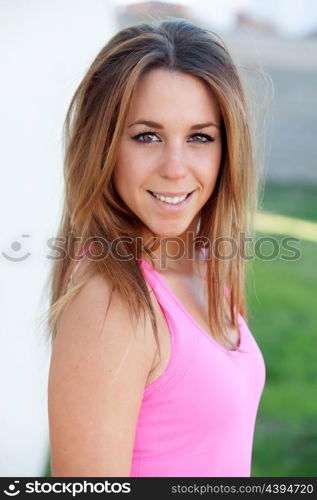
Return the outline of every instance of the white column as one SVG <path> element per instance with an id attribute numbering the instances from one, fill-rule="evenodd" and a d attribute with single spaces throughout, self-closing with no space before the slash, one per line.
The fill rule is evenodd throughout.
<path id="1" fill-rule="evenodd" d="M 68 105 L 75 89 L 94 57 L 117 29 L 113 2 L 108 0 L 1 0 L 0 5 L 0 59 L 1 63 L 0 118 L 1 156 L 0 209 L 1 219 L 0 270 L 0 333 L 1 337 L 0 380 L 1 409 L 0 414 L 0 476 L 38 476 L 43 475 L 48 452 L 47 384 L 50 348 L 38 324 L 38 319 L 48 306 L 48 297 L 44 289 L 49 269 L 47 239 L 56 236 L 62 193 L 62 127 Z"/>

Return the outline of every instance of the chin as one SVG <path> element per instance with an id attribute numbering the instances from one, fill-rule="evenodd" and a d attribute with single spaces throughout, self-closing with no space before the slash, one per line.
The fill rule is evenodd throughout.
<path id="1" fill-rule="evenodd" d="M 165 224 L 167 225 L 162 224 L 162 225 L 150 228 L 154 235 L 158 237 L 176 237 L 180 236 L 187 230 L 188 226 L 184 225 L 176 224 Z"/>

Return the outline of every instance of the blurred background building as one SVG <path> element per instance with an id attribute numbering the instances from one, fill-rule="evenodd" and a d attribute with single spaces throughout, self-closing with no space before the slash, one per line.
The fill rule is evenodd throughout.
<path id="1" fill-rule="evenodd" d="M 72 95 L 93 58 L 110 37 L 121 27 L 155 18 L 182 17 L 213 30 L 221 36 L 230 50 L 244 78 L 252 109 L 259 168 L 263 168 L 265 187 L 256 224 L 258 238 L 273 237 L 282 245 L 284 237 L 296 237 L 300 258 L 287 261 L 281 253 L 273 258 L 257 258 L 252 262 L 248 286 L 250 309 L 250 327 L 263 353 L 267 368 L 267 381 L 259 411 L 255 434 L 252 476 L 315 476 L 317 471 L 316 389 L 317 385 L 316 351 L 317 233 L 317 158 L 315 148 L 317 128 L 317 3 L 312 0 L 205 0 L 136 2 L 125 0 L 55 0 L 13 0 L 0 3 L 2 80 L 1 125 L 3 178 L 1 196 L 5 216 L 2 226 L 0 267 L 2 279 L 1 302 L 2 332 L 1 395 L 3 406 L 0 418 L 0 476 L 36 476 L 49 474 L 48 462 L 47 379 L 50 348 L 36 321 L 49 304 L 44 286 L 50 266 L 48 239 L 55 236 L 63 193 L 62 158 L 62 125 Z"/>

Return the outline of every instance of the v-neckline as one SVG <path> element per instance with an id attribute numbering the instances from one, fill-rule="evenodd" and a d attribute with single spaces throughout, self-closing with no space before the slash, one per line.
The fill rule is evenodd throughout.
<path id="1" fill-rule="evenodd" d="M 243 341 L 241 332 L 241 328 L 239 324 L 239 340 L 237 348 L 233 350 L 232 349 L 228 349 L 224 346 L 218 343 L 198 322 L 187 310 L 180 300 L 172 290 L 163 276 L 148 262 L 142 258 L 141 261 L 156 277 L 160 283 L 165 289 L 172 298 L 177 305 L 193 324 L 216 346 L 223 351 L 230 354 L 239 353 L 242 348 Z"/>

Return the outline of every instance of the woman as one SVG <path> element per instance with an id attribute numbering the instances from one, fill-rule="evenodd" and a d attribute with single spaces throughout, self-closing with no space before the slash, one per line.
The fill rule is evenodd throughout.
<path id="1" fill-rule="evenodd" d="M 256 185 L 246 100 L 238 72 L 223 42 L 213 33 L 181 18 L 133 26 L 122 30 L 111 39 L 95 58 L 73 97 L 66 119 L 65 184 L 65 205 L 59 233 L 59 255 L 52 273 L 52 304 L 49 321 L 53 344 L 48 392 L 52 474 L 56 476 L 191 476 L 216 477 L 250 476 L 254 424 L 265 377 L 263 357 L 246 323 L 246 306 L 244 292 L 244 265 L 241 236 L 249 233 L 256 202 Z"/>

